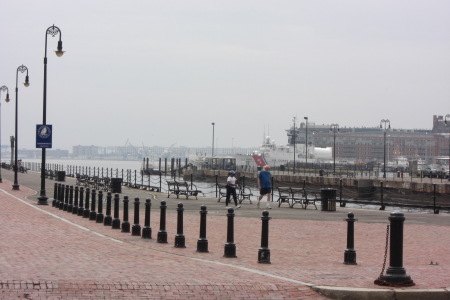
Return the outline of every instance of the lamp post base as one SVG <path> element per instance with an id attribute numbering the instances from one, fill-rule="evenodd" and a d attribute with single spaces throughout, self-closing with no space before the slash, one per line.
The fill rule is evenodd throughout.
<path id="1" fill-rule="evenodd" d="M 12 187 L 13 190 L 19 190 L 20 185 L 18 184 L 13 184 Z"/>
<path id="2" fill-rule="evenodd" d="M 36 204 L 41 205 L 48 205 L 48 197 L 44 196 L 39 196 L 38 199 L 38 203 Z"/>

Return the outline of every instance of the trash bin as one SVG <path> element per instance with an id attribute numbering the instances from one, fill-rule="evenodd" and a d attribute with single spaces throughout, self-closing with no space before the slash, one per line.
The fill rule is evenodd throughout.
<path id="1" fill-rule="evenodd" d="M 122 179 L 123 178 L 111 178 L 111 192 L 114 193 L 121 193 Z"/>
<path id="2" fill-rule="evenodd" d="M 320 169 L 319 172 L 319 176 L 323 176 L 324 174 L 324 170 Z"/>
<path id="3" fill-rule="evenodd" d="M 59 181 L 63 181 L 64 183 L 65 179 L 65 171 L 57 171 L 57 179 L 55 180 Z"/>
<path id="4" fill-rule="evenodd" d="M 330 188 L 324 188 L 322 189 L 321 190 L 321 210 L 324 211 L 336 211 L 336 189 Z"/>

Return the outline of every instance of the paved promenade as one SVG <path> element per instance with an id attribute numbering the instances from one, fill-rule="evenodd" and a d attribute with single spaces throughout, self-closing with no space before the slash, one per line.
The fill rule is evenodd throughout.
<path id="1" fill-rule="evenodd" d="M 151 226 L 153 239 L 147 240 L 49 206 L 37 206 L 36 192 L 39 188 L 39 173 L 19 174 L 20 191 L 12 191 L 12 172 L 2 170 L 3 183 L 0 183 L 0 201 L 2 205 L 0 212 L 0 299 L 446 299 L 450 299 L 450 214 L 413 213 L 405 212 L 404 251 L 403 265 L 416 285 L 408 288 L 381 287 L 374 284 L 382 269 L 389 212 L 372 210 L 340 208 L 335 212 L 324 212 L 308 207 L 307 211 L 300 208 L 276 207 L 272 202 L 269 244 L 272 264 L 258 264 L 257 259 L 261 238 L 261 210 L 257 209 L 255 204 L 243 203 L 242 208 L 236 210 L 235 227 L 236 258 L 223 258 L 224 248 L 227 238 L 225 205 L 212 198 L 184 199 L 167 198 L 165 194 L 122 188 L 121 200 L 124 195 L 130 196 L 130 223 L 133 224 L 133 200 L 138 196 L 141 202 L 140 219 L 142 228 L 144 221 L 144 203 L 146 198 L 152 198 Z M 355 245 L 357 265 L 343 265 L 347 223 L 343 220 L 351 210 L 359 221 L 355 223 Z M 208 206 L 207 233 L 209 253 L 195 252 L 199 236 L 199 208 L 204 204 Z M 185 205 L 184 228 L 187 248 L 174 248 L 177 224 L 176 205 L 181 202 Z M 159 227 L 159 211 L 160 199 L 168 202 L 167 219 L 168 244 L 157 243 L 156 238 Z M 47 196 L 53 197 L 53 180 L 47 180 Z M 74 185 L 73 179 L 67 177 L 65 184 Z"/>

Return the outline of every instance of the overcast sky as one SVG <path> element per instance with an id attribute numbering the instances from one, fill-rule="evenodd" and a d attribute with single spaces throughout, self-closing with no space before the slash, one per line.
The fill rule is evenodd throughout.
<path id="1" fill-rule="evenodd" d="M 11 101 L 1 103 L 1 130 L 2 144 L 9 144 L 9 136 L 14 135 L 15 89 L 16 69 L 23 64 L 28 67 L 31 86 L 23 87 L 24 75 L 19 72 L 19 148 L 35 148 L 35 125 L 42 123 L 43 89 L 43 63 L 46 29 L 54 24 L 61 29 L 65 55 L 59 59 L 54 53 L 59 38 L 48 36 L 48 65 L 47 124 L 53 124 L 53 149 L 70 149 L 74 145 L 116 146 L 130 143 L 136 146 L 211 146 L 213 121 L 217 147 L 258 147 L 267 133 L 279 144 L 287 144 L 286 129 L 290 127 L 294 116 L 301 122 L 306 115 L 315 124 L 338 123 L 341 127 L 378 126 L 381 119 L 389 119 L 393 128 L 432 128 L 432 116 L 450 114 L 450 1 L 383 0 L 299 1 L 236 0 L 218 1 L 176 0 L 172 1 L 102 0 L 52 1 L 46 0 L 2 0 L 0 23 L 0 85 L 8 85 Z"/>

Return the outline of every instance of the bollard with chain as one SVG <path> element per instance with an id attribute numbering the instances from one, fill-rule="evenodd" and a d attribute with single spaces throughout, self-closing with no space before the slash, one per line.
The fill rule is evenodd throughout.
<path id="1" fill-rule="evenodd" d="M 139 223 L 139 213 L 140 199 L 136 197 L 135 199 L 134 206 L 134 223 L 132 227 L 132 235 L 135 236 L 140 236 L 141 234 L 141 227 Z"/>
<path id="2" fill-rule="evenodd" d="M 208 249 L 208 241 L 206 237 L 206 225 L 207 207 L 204 205 L 201 206 L 200 215 L 200 234 L 199 238 L 197 242 L 197 252 L 209 252 Z"/>
<path id="3" fill-rule="evenodd" d="M 91 220 L 95 221 L 96 219 L 96 214 L 97 216 L 96 209 L 96 190 L 94 189 L 92 189 L 91 196 L 91 207 L 89 215 L 89 220 Z"/>
<path id="4" fill-rule="evenodd" d="M 104 219 L 103 210 L 103 193 L 104 192 L 100 191 L 98 193 L 98 212 L 96 216 L 96 223 L 103 223 Z"/>
<path id="5" fill-rule="evenodd" d="M 83 212 L 83 218 L 89 218 L 90 210 L 90 190 L 91 189 L 87 188 L 85 190 L 85 204 Z"/>
<path id="6" fill-rule="evenodd" d="M 114 196 L 114 218 L 112 221 L 112 229 L 120 229 L 119 209 L 119 200 L 120 202 L 119 196 L 120 195 L 116 194 Z"/>
<path id="7" fill-rule="evenodd" d="M 227 242 L 224 247 L 224 257 L 231 258 L 236 258 L 236 246 L 234 242 L 234 216 L 235 216 L 233 207 L 228 209 L 227 220 Z"/>
<path id="8" fill-rule="evenodd" d="M 122 230 L 120 231 L 127 233 L 131 232 L 130 231 L 129 214 L 129 198 L 128 196 L 124 196 L 123 205 L 123 213 Z"/>
<path id="9" fill-rule="evenodd" d="M 178 203 L 177 212 L 177 233 L 175 237 L 175 247 L 178 248 L 185 248 L 185 237 L 183 231 L 183 216 L 184 208 L 182 203 Z"/>
<path id="10" fill-rule="evenodd" d="M 167 239 L 166 222 L 166 211 L 167 207 L 166 205 L 166 201 L 162 200 L 164 201 L 161 201 L 160 212 L 160 230 L 158 231 L 157 238 L 157 242 L 160 243 L 167 243 Z"/>
<path id="11" fill-rule="evenodd" d="M 78 212 L 78 203 L 79 191 L 79 187 L 77 186 L 75 186 L 74 191 L 74 205 L 72 209 L 72 214 L 77 214 Z"/>
<path id="12" fill-rule="evenodd" d="M 351 212 L 348 213 L 348 218 L 343 220 L 347 222 L 347 248 L 344 253 L 344 264 L 356 265 L 356 252 L 354 248 L 354 223 L 358 220 L 354 218 L 354 214 Z"/>
<path id="13" fill-rule="evenodd" d="M 111 208 L 111 204 L 112 196 L 111 192 L 109 192 L 107 193 L 106 214 L 103 222 L 105 226 L 111 226 L 112 224 Z"/>
<path id="14" fill-rule="evenodd" d="M 415 285 L 410 276 L 406 274 L 406 271 L 403 267 L 403 226 L 405 219 L 404 214 L 399 212 L 392 212 L 389 217 L 390 223 L 390 232 L 388 226 L 386 237 L 386 248 L 385 259 L 381 273 L 378 279 L 373 282 L 378 285 L 403 287 L 408 286 L 413 286 Z M 390 249 L 389 254 L 389 266 L 385 275 L 383 275 L 387 254 L 388 244 L 387 242 L 389 238 Z"/>
<path id="15" fill-rule="evenodd" d="M 266 210 L 264 210 L 261 217 L 262 223 L 261 244 L 261 246 L 258 252 L 258 263 L 263 263 L 270 264 L 270 249 L 268 248 L 269 230 L 269 221 L 272 217 L 269 217 L 269 212 Z"/>
<path id="16" fill-rule="evenodd" d="M 85 188 L 81 187 L 80 188 L 79 203 L 77 215 L 79 216 L 83 216 L 83 212 L 84 210 L 83 206 L 84 194 L 84 189 Z"/>
<path id="17" fill-rule="evenodd" d="M 142 238 L 148 239 L 152 239 L 152 229 L 150 226 L 150 221 L 151 203 L 151 199 L 146 199 L 145 208 L 145 216 L 144 227 L 142 231 Z"/>

